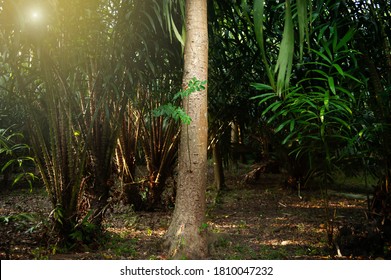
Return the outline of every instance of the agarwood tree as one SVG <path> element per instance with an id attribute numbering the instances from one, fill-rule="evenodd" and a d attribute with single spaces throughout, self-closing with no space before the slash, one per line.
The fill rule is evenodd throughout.
<path id="1" fill-rule="evenodd" d="M 205 197 L 207 181 L 207 134 L 208 130 L 207 111 L 207 88 L 191 94 L 183 100 L 183 107 L 191 119 L 190 125 L 182 124 L 179 154 L 178 182 L 175 208 L 171 223 L 165 237 L 170 257 L 175 258 L 200 259 L 208 256 L 207 235 L 205 224 L 206 201 Z M 207 0 L 187 0 L 186 5 L 186 37 L 184 53 L 184 65 L 183 86 L 187 85 L 192 78 L 202 81 L 207 80 L 208 68 L 208 39 L 207 16 Z"/>

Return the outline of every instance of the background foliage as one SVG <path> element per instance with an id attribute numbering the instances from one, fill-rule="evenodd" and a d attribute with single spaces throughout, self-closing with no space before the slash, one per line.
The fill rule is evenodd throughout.
<path id="1" fill-rule="evenodd" d="M 52 204 L 52 220 L 61 240 L 82 242 L 95 240 L 105 214 L 120 192 L 138 211 L 172 207 L 175 195 L 176 158 L 179 128 L 178 120 L 189 122 L 179 108 L 183 58 L 184 1 L 60 0 L 55 1 L 1 0 L 0 5 L 0 163 L 3 183 L 31 181 L 39 173 L 40 183 L 44 184 Z M 390 220 L 389 186 L 391 171 L 390 153 L 391 89 L 391 9 L 389 1 L 274 1 L 250 0 L 220 1 L 208 0 L 209 31 L 209 129 L 210 151 L 219 167 L 233 167 L 238 163 L 273 161 L 294 180 L 294 185 L 307 183 L 311 178 L 320 180 L 327 188 L 339 172 L 365 180 L 371 175 L 378 181 L 368 213 L 384 227 Z M 216 169 L 222 187 L 224 174 Z"/>

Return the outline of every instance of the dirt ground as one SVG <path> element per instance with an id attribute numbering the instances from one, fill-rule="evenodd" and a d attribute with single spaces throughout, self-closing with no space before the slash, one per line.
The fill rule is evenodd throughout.
<path id="1" fill-rule="evenodd" d="M 335 239 L 339 228 L 366 222 L 367 201 L 363 195 L 345 195 L 338 190 L 329 195 L 329 216 L 326 215 L 324 194 L 317 188 L 313 188 L 302 190 L 299 197 L 297 190 L 284 187 L 281 175 L 263 174 L 255 184 L 245 184 L 243 178 L 243 170 L 234 170 L 227 174 L 227 189 L 209 203 L 207 217 L 210 236 L 210 259 L 329 259 L 340 258 L 369 259 L 377 257 L 368 253 L 353 254 L 351 250 L 345 251 L 341 246 L 339 257 L 337 249 L 328 245 L 326 228 L 332 226 Z M 155 212 L 134 212 L 130 206 L 116 205 L 113 211 L 108 214 L 105 222 L 106 234 L 105 242 L 93 248 L 80 246 L 71 252 L 58 248 L 52 241 L 56 240 L 50 234 L 50 225 L 47 221 L 50 213 L 50 205 L 44 190 L 40 188 L 34 188 L 31 193 L 29 189 L 3 190 L 0 194 L 0 259 L 166 259 L 167 257 L 159 244 L 170 222 L 171 211 Z"/>

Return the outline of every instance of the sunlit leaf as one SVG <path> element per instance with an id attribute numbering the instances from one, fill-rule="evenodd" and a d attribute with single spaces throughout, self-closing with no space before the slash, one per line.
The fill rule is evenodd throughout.
<path id="1" fill-rule="evenodd" d="M 12 159 L 8 161 L 2 166 L 2 167 L 0 171 L 1 171 L 1 173 L 5 172 L 6 169 L 14 164 L 17 160 L 16 159 Z"/>
<path id="2" fill-rule="evenodd" d="M 320 119 L 322 123 L 324 122 L 325 112 L 325 108 L 323 105 L 320 110 L 319 117 L 320 115 Z"/>
<path id="3" fill-rule="evenodd" d="M 324 101 L 324 105 L 327 110 L 329 109 L 329 105 L 330 99 L 329 91 L 327 91 L 325 92 Z"/>
<path id="4" fill-rule="evenodd" d="M 300 39 L 299 41 L 300 49 L 300 60 L 304 59 L 303 58 L 303 54 L 304 44 L 305 37 L 307 37 L 307 43 L 308 41 L 309 42 L 309 32 L 308 23 L 309 23 L 307 10 L 308 8 L 309 3 L 306 1 L 302 0 L 300 1 L 296 1 L 298 16 L 299 35 Z M 309 47 L 309 43 L 308 44 L 308 48 Z"/>
<path id="5" fill-rule="evenodd" d="M 272 88 L 274 89 L 275 87 L 275 81 L 274 76 L 272 71 L 266 54 L 264 42 L 265 38 L 264 37 L 264 21 L 265 17 L 264 10 L 265 0 L 254 0 L 254 27 L 256 38 L 259 48 L 263 64 L 265 65 L 266 73 L 267 75 Z"/>
<path id="6" fill-rule="evenodd" d="M 17 174 L 17 176 L 13 179 L 12 186 L 13 186 L 19 182 L 25 175 L 24 173 L 19 173 L 21 174 Z"/>
<path id="7" fill-rule="evenodd" d="M 288 0 L 284 3 L 286 3 L 284 28 L 282 41 L 280 45 L 280 48 L 276 65 L 275 70 L 277 74 L 277 93 L 280 97 L 283 92 L 289 87 L 290 77 L 292 70 L 293 59 L 294 45 L 294 28 L 291 11 L 290 1 Z"/>

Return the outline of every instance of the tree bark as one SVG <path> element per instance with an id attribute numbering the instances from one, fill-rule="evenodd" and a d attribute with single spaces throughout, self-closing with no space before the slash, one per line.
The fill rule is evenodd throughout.
<path id="1" fill-rule="evenodd" d="M 205 196 L 207 181 L 207 134 L 208 130 L 207 113 L 207 91 L 205 87 L 205 90 L 195 92 L 183 100 L 183 107 L 192 120 L 189 125 L 182 124 L 178 161 L 179 166 L 176 202 L 172 220 L 166 235 L 165 244 L 168 248 L 170 257 L 176 259 L 204 259 L 208 254 L 207 234 L 205 223 L 206 200 Z M 186 86 L 190 80 L 194 77 L 201 81 L 207 80 L 208 58 L 207 4 L 207 0 L 186 0 L 186 37 L 184 55 L 184 68 L 183 85 Z"/>

